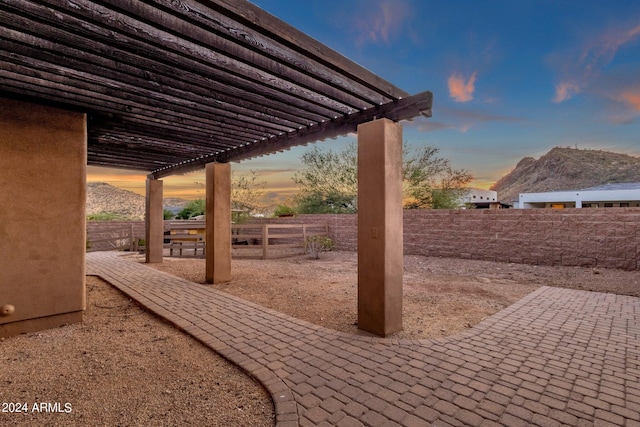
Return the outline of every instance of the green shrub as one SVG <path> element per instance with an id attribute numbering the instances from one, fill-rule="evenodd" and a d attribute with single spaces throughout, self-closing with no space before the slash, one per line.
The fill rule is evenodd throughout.
<path id="1" fill-rule="evenodd" d="M 127 219 L 123 215 L 113 212 L 102 211 L 97 213 L 87 215 L 86 217 L 87 221 L 117 221 Z"/>
<path id="2" fill-rule="evenodd" d="M 190 202 L 176 215 L 176 218 L 186 220 L 192 217 L 202 215 L 206 212 L 206 201 L 203 199 L 198 199 Z"/>
<path id="3" fill-rule="evenodd" d="M 273 215 L 274 217 L 287 216 L 295 215 L 295 213 L 294 209 L 288 206 L 282 205 L 280 205 L 275 208 Z"/>

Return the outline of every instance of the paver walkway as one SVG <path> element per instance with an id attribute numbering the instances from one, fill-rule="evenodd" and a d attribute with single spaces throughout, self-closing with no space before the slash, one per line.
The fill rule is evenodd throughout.
<path id="1" fill-rule="evenodd" d="M 640 298 L 555 288 L 543 287 L 464 333 L 444 340 L 395 340 L 355 336 L 326 329 L 217 291 L 120 258 L 112 253 L 89 253 L 87 257 L 87 274 L 100 276 L 152 311 L 165 318 L 255 376 L 269 391 L 274 402 L 278 426 L 505 426 L 610 426 L 640 426 Z"/>

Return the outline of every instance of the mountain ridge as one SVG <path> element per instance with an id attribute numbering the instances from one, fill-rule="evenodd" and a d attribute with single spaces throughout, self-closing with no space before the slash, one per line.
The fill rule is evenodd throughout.
<path id="1" fill-rule="evenodd" d="M 87 183 L 86 204 L 86 214 L 91 215 L 108 212 L 114 214 L 123 219 L 144 219 L 145 209 L 145 197 L 141 195 L 131 191 L 119 188 L 104 182 L 93 182 Z M 180 211 L 189 201 L 184 199 L 174 198 L 165 198 L 163 201 L 165 210 Z"/>
<path id="2" fill-rule="evenodd" d="M 490 189 L 498 192 L 498 200 L 508 203 L 519 199 L 519 193 L 579 190 L 600 185 L 613 183 L 640 182 L 640 158 L 624 154 L 592 149 L 582 149 L 566 147 L 555 147 L 539 158 L 525 157 L 520 160 L 512 171 L 498 180 Z"/>

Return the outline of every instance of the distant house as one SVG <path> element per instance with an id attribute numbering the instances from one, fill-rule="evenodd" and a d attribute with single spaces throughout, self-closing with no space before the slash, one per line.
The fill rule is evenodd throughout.
<path id="1" fill-rule="evenodd" d="M 640 207 L 640 183 L 619 183 L 615 184 L 608 184 L 589 188 L 582 190 L 538 193 L 521 193 L 518 200 L 514 205 L 515 208 L 525 209 L 530 208 L 554 208 L 558 209 L 567 208 L 577 208 L 618 207 Z"/>
<path id="2" fill-rule="evenodd" d="M 461 201 L 462 205 L 470 208 L 483 209 L 499 209 L 501 206 L 497 199 L 497 191 L 474 188 L 468 188 Z"/>

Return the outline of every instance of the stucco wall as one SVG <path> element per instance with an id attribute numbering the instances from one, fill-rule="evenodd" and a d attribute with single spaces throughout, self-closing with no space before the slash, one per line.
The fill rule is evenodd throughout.
<path id="1" fill-rule="evenodd" d="M 0 306 L 12 305 L 15 309 L 12 315 L 0 317 L 0 337 L 81 320 L 85 304 L 85 226 L 86 120 L 84 115 L 0 98 Z"/>

